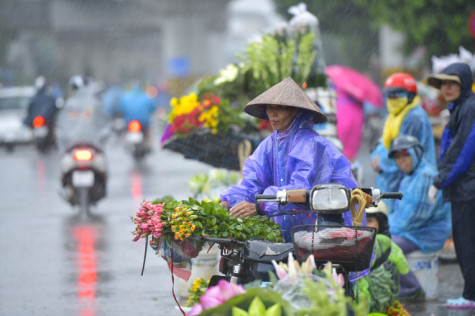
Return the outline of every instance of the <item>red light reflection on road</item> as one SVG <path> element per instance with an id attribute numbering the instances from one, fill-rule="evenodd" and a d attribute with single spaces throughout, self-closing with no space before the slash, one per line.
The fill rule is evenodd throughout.
<path id="1" fill-rule="evenodd" d="M 79 226 L 74 228 L 74 235 L 78 244 L 77 249 L 77 261 L 79 270 L 78 283 L 78 295 L 80 307 L 78 315 L 82 316 L 94 316 L 96 312 L 96 300 L 95 302 L 97 279 L 96 254 L 95 244 L 96 238 L 96 233 L 93 226 Z"/>
<path id="2" fill-rule="evenodd" d="M 46 179 L 45 165 L 43 160 L 39 160 L 37 163 L 37 174 L 38 182 L 37 180 L 38 186 L 38 191 L 41 195 L 42 194 L 45 192 L 45 177 Z"/>
<path id="3" fill-rule="evenodd" d="M 137 172 L 132 172 L 131 177 L 131 187 L 132 195 L 134 199 L 139 200 L 143 198 L 142 189 L 142 181 L 141 174 Z"/>

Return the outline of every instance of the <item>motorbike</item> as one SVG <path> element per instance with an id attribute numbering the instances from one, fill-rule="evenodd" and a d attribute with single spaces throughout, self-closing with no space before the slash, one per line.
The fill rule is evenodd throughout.
<path id="1" fill-rule="evenodd" d="M 36 147 L 40 152 L 47 152 L 55 144 L 54 131 L 51 125 L 47 123 L 44 117 L 38 114 L 33 120 L 33 140 Z"/>
<path id="2" fill-rule="evenodd" d="M 72 146 L 64 155 L 61 161 L 61 180 L 63 191 L 63 197 L 73 206 L 79 206 L 79 216 L 86 217 L 90 215 L 90 206 L 94 205 L 106 195 L 106 188 L 107 172 L 105 154 L 99 149 L 89 144 L 84 143 Z"/>
<path id="3" fill-rule="evenodd" d="M 136 162 L 140 162 L 150 151 L 146 142 L 145 132 L 143 127 L 138 120 L 133 120 L 129 122 L 125 136 L 126 149 L 131 153 L 133 157 Z"/>
<path id="4" fill-rule="evenodd" d="M 318 269 L 322 269 L 327 262 L 332 262 L 333 273 L 342 274 L 345 280 L 345 291 L 347 295 L 353 297 L 353 290 L 349 278 L 349 272 L 363 271 L 369 267 L 376 233 L 374 228 L 367 227 L 345 226 L 342 214 L 350 209 L 351 203 L 352 189 L 348 189 L 340 184 L 324 184 L 315 186 L 312 190 L 287 190 L 278 191 L 276 195 L 255 195 L 256 203 L 275 202 L 280 206 L 289 203 L 308 206 L 311 212 L 318 214 L 317 224 L 313 225 L 306 225 L 296 226 L 291 229 L 292 237 L 292 242 L 282 243 L 274 243 L 262 240 L 249 240 L 244 242 L 221 238 L 202 237 L 209 243 L 217 243 L 221 253 L 219 268 L 221 275 L 214 275 L 210 281 L 210 286 L 216 285 L 223 278 L 231 283 L 244 284 L 257 280 L 264 282 L 269 281 L 269 271 L 275 272 L 272 260 L 285 263 L 290 252 L 300 261 L 304 261 L 309 255 L 313 255 Z M 359 189 L 364 192 L 368 198 L 366 207 L 377 206 L 381 199 L 402 199 L 402 194 L 398 192 L 384 193 L 375 188 Z M 289 215 L 293 212 L 280 211 Z"/>

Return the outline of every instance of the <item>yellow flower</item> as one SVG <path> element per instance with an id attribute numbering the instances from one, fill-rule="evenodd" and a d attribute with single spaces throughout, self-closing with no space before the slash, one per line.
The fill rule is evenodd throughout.
<path id="1" fill-rule="evenodd" d="M 191 93 L 191 94 L 187 96 L 182 96 L 178 101 L 175 97 L 170 100 L 170 105 L 172 106 L 172 110 L 169 116 L 169 121 L 172 123 L 175 119 L 178 116 L 191 113 L 194 109 L 198 107 L 199 108 L 201 107 L 196 94 L 195 93 Z"/>
<path id="2" fill-rule="evenodd" d="M 197 292 L 200 288 L 203 281 L 201 278 L 196 278 L 194 282 L 193 281 L 193 285 L 192 288 L 193 292 Z"/>

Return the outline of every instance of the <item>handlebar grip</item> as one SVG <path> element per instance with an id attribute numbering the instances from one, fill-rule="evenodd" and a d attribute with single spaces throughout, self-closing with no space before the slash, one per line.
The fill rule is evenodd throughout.
<path id="1" fill-rule="evenodd" d="M 265 199 L 269 200 L 272 199 L 276 199 L 276 195 L 269 195 L 255 194 L 255 199 L 257 200 L 261 200 Z"/>
<path id="2" fill-rule="evenodd" d="M 307 199 L 307 191 L 304 189 L 297 189 L 295 190 L 291 190 L 287 191 L 287 201 L 291 203 L 306 203 Z"/>
<path id="3" fill-rule="evenodd" d="M 397 199 L 401 200 L 403 196 L 403 193 L 399 192 L 382 192 L 381 194 L 381 198 L 384 199 Z"/>

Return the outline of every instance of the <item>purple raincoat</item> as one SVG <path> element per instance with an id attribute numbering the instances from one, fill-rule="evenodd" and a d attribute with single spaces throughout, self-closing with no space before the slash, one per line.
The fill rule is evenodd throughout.
<path id="1" fill-rule="evenodd" d="M 263 140 L 256 150 L 245 162 L 243 169 L 243 181 L 239 184 L 229 188 L 221 195 L 221 199 L 228 202 L 230 207 L 242 201 L 255 202 L 254 194 L 275 194 L 278 190 L 287 189 L 312 189 L 316 184 L 331 183 L 339 183 L 348 188 L 356 188 L 357 184 L 352 174 L 350 163 L 337 148 L 326 139 L 313 130 L 313 124 L 312 117 L 305 111 L 300 111 L 291 123 L 288 129 L 283 132 L 274 131 L 272 135 Z M 282 234 L 286 241 L 291 241 L 290 228 L 297 225 L 315 224 L 318 215 L 314 214 L 310 217 L 304 214 L 290 215 L 284 215 L 277 209 L 277 203 L 267 202 L 262 208 L 267 217 L 274 217 L 275 222 L 279 224 L 283 230 Z M 299 210 L 303 208 L 291 203 L 280 208 L 285 211 Z M 351 212 L 344 213 L 345 224 L 351 225 Z M 306 214 L 310 214 L 309 209 Z"/>

